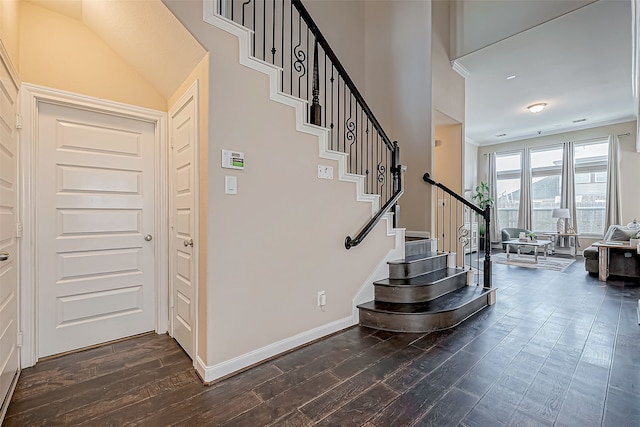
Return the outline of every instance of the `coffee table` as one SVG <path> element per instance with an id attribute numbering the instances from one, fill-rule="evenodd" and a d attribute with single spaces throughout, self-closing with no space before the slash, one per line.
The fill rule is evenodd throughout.
<path id="1" fill-rule="evenodd" d="M 508 260 L 510 257 L 510 245 L 514 245 L 517 246 L 517 254 L 519 258 L 521 255 L 521 246 L 532 246 L 534 249 L 534 263 L 538 264 L 538 249 L 543 248 L 544 259 L 547 259 L 547 254 L 549 247 L 552 242 L 549 240 L 523 241 L 520 241 L 519 239 L 512 239 L 506 242 L 506 256 Z"/>

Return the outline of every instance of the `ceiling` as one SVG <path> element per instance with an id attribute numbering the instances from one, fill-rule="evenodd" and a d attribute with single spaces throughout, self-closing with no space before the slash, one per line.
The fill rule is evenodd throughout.
<path id="1" fill-rule="evenodd" d="M 487 145 L 559 133 L 612 123 L 635 120 L 631 82 L 632 71 L 631 0 L 600 0 L 463 56 L 455 61 L 457 66 L 461 65 L 470 73 L 466 80 L 466 137 L 469 142 L 479 145 Z M 547 109 L 535 114 L 530 112 L 525 107 L 538 102 L 548 103 Z M 547 2 L 536 2 L 542 7 Z"/>
<path id="2" fill-rule="evenodd" d="M 160 0 L 28 0 L 29 2 L 80 21 L 95 33 L 158 90 L 166 98 L 170 98 L 207 53 L 202 47 L 166 7 Z"/>

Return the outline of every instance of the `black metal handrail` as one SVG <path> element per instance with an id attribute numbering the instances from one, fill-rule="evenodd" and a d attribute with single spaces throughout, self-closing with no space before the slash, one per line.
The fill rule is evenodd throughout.
<path id="1" fill-rule="evenodd" d="M 490 225 L 490 215 L 491 209 L 490 205 L 486 205 L 484 209 L 467 200 L 443 184 L 431 179 L 429 173 L 423 174 L 423 180 L 433 186 L 442 190 L 443 195 L 441 200 L 436 192 L 438 201 L 436 209 L 436 230 L 441 229 L 443 240 L 445 236 L 445 228 L 447 223 L 450 234 L 454 228 L 458 232 L 459 238 L 452 244 L 450 240 L 448 247 L 450 252 L 461 243 L 463 260 L 463 266 L 466 262 L 465 258 L 467 250 L 472 255 L 472 248 L 474 241 L 473 228 L 481 226 L 476 221 L 475 225 L 471 218 L 467 223 L 464 218 L 464 208 L 469 209 L 482 217 L 487 235 L 489 235 Z M 486 239 L 484 248 L 485 252 L 483 267 L 483 286 L 486 288 L 491 288 L 491 244 L 490 239 Z M 462 223 L 460 225 L 459 208 L 452 206 L 452 198 L 456 200 L 459 204 L 463 206 Z M 445 210 L 446 200 L 444 193 L 448 195 L 451 202 L 448 208 L 449 217 L 447 219 Z M 438 211 L 441 207 L 442 211 L 442 224 L 439 224 Z M 472 267 L 472 261 L 470 255 L 468 266 Z"/>
<path id="2" fill-rule="evenodd" d="M 406 170 L 406 166 L 400 165 L 398 167 L 398 188 L 394 194 L 376 214 L 365 226 L 354 239 L 349 236 L 347 236 L 345 240 L 345 248 L 349 249 L 360 244 L 364 239 L 373 229 L 382 218 L 397 202 L 404 192 L 404 173 Z"/>
<path id="3" fill-rule="evenodd" d="M 309 123 L 329 129 L 327 149 L 348 154 L 346 165 L 348 173 L 364 176 L 364 193 L 379 195 L 383 206 L 389 205 L 391 200 L 397 201 L 399 173 L 399 151 L 397 143 L 391 141 L 334 51 L 300 0 L 217 0 L 217 13 L 251 30 L 251 55 L 281 68 L 280 91 L 298 98 L 308 100 L 307 119 Z M 397 225 L 397 215 L 394 215 L 394 225 Z M 380 217 L 387 212 L 377 213 Z M 390 207 L 395 209 L 395 201 Z"/>

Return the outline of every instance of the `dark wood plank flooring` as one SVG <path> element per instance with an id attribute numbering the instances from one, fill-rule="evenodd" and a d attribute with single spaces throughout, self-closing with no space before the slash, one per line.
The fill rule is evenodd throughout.
<path id="1" fill-rule="evenodd" d="M 278 358 L 212 386 L 202 386 L 184 352 L 167 335 L 148 335 L 45 361 L 23 370 L 3 426 L 120 426 L 124 425 L 239 426 L 441 426 L 640 426 L 640 327 L 635 313 L 640 295 L 639 283 L 612 280 L 605 284 L 586 274 L 581 258 L 563 273 L 494 265 L 494 282 L 499 289 L 497 303 L 455 329 L 427 334 L 400 334 L 355 327 Z"/>

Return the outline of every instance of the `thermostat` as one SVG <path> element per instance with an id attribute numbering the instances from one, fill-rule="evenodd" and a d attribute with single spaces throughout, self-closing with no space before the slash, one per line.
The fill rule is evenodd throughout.
<path id="1" fill-rule="evenodd" d="M 222 168 L 240 169 L 244 169 L 244 153 L 235 151 L 226 150 L 222 149 Z"/>

